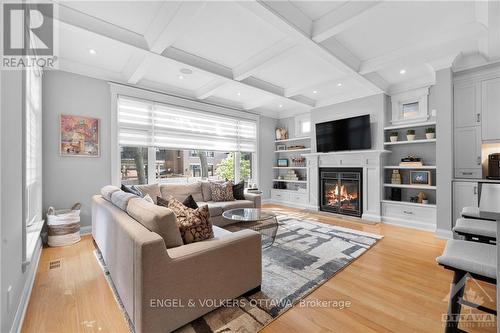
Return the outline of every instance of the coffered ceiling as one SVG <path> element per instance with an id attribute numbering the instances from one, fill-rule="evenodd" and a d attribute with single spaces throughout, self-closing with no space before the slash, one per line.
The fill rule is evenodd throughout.
<path id="1" fill-rule="evenodd" d="M 284 117 L 305 112 L 313 108 L 383 92 L 389 93 L 433 83 L 436 70 L 450 66 L 457 56 L 475 55 L 487 62 L 500 60 L 500 1 L 427 2 L 417 1 L 220 1 L 57 1 L 58 7 L 60 69 L 98 78 L 126 83 L 275 117 Z"/>

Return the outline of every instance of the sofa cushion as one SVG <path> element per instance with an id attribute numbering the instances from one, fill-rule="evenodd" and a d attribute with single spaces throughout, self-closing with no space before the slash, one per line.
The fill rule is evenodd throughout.
<path id="1" fill-rule="evenodd" d="M 212 200 L 212 201 L 217 202 L 228 201 L 232 201 L 234 200 L 232 182 L 228 181 L 223 183 L 211 182 L 210 185 Z"/>
<path id="2" fill-rule="evenodd" d="M 119 191 L 121 190 L 117 187 L 112 185 L 108 185 L 101 188 L 101 194 L 105 200 L 106 199 L 107 201 L 111 201 L 111 197 L 112 193 Z"/>
<path id="3" fill-rule="evenodd" d="M 156 203 L 156 197 L 161 196 L 159 184 L 155 183 L 156 184 L 138 185 L 134 185 L 134 187 L 132 188 L 139 190 L 142 194 L 144 197 L 147 193 L 152 198 L 155 203 Z"/>
<path id="4" fill-rule="evenodd" d="M 242 208 L 253 208 L 254 206 L 253 202 L 249 200 L 234 200 L 236 201 L 216 202 L 208 202 L 209 208 L 213 206 L 213 209 L 218 208 L 222 210 L 222 211 L 226 211 L 231 209 Z M 221 212 L 220 216 L 223 213 Z"/>
<path id="5" fill-rule="evenodd" d="M 130 200 L 127 209 L 127 213 L 149 230 L 158 234 L 163 238 L 166 248 L 170 248 L 183 245 L 183 241 L 178 227 L 174 213 L 169 209 L 148 202 L 140 198 L 135 198 Z"/>
<path id="6" fill-rule="evenodd" d="M 112 193 L 111 198 L 111 202 L 116 206 L 121 209 L 121 210 L 126 211 L 129 201 L 133 198 L 138 198 L 138 196 L 137 195 L 119 190 Z"/>
<path id="7" fill-rule="evenodd" d="M 198 205 L 191 195 L 187 196 L 182 203 L 185 206 L 193 209 L 197 209 L 199 207 Z M 160 206 L 168 207 L 169 200 L 166 199 L 161 197 L 157 197 L 157 204 Z M 170 199 L 173 199 L 173 197 L 170 197 Z"/>
<path id="8" fill-rule="evenodd" d="M 222 207 L 216 205 L 215 206 L 213 202 L 199 202 L 197 203 L 199 206 L 208 205 L 211 218 L 212 217 L 214 217 L 222 215 L 223 211 Z"/>
<path id="9" fill-rule="evenodd" d="M 142 196 L 142 193 L 138 190 L 133 187 L 134 186 L 129 186 L 122 184 L 120 188 L 121 190 L 125 192 L 134 194 L 140 197 Z"/>
<path id="10" fill-rule="evenodd" d="M 202 181 L 200 182 L 201 186 L 203 201 L 205 202 L 212 201 L 211 191 L 210 186 L 210 182 L 208 181 Z"/>
<path id="11" fill-rule="evenodd" d="M 196 202 L 200 201 L 204 201 L 203 199 L 200 181 L 195 183 L 185 184 L 162 184 L 160 187 L 161 197 L 168 200 L 170 196 L 171 196 L 178 200 L 182 202 L 187 196 L 191 195 Z"/>
<path id="12" fill-rule="evenodd" d="M 214 238 L 220 238 L 231 234 L 233 233 L 229 231 L 220 227 L 215 226 L 211 227 L 213 228 Z"/>

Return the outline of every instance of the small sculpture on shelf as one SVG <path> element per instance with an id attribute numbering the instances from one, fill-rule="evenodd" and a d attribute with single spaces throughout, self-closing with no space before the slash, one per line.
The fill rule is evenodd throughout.
<path id="1" fill-rule="evenodd" d="M 391 183 L 394 184 L 401 184 L 402 182 L 401 177 L 401 173 L 400 175 L 399 170 L 393 170 L 391 179 Z"/>
<path id="2" fill-rule="evenodd" d="M 284 140 L 288 139 L 288 133 L 287 129 L 283 128 L 276 128 L 276 140 Z"/>
<path id="3" fill-rule="evenodd" d="M 406 157 L 401 159 L 401 161 L 398 166 L 413 167 L 421 167 L 423 166 L 423 162 L 422 158 L 414 156 L 415 155 L 409 155 Z"/>
<path id="4" fill-rule="evenodd" d="M 305 167 L 305 161 L 306 161 L 305 157 L 299 156 L 301 157 L 294 157 L 291 159 L 293 168 L 294 167 Z"/>
<path id="5" fill-rule="evenodd" d="M 424 192 L 418 192 L 416 197 L 417 199 L 417 203 L 423 203 L 424 200 L 427 201 L 427 198 Z"/>

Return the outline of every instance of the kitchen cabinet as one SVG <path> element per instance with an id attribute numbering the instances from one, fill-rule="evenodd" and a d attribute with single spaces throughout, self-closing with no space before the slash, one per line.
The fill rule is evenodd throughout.
<path id="1" fill-rule="evenodd" d="M 454 147 L 455 177 L 458 178 L 482 178 L 481 153 L 481 127 L 477 126 L 470 127 L 455 128 L 454 135 Z"/>
<path id="2" fill-rule="evenodd" d="M 455 84 L 454 89 L 454 128 L 463 127 L 476 126 L 481 123 L 481 115 L 479 98 L 480 85 L 479 85 L 473 81 L 467 81 Z"/>
<path id="3" fill-rule="evenodd" d="M 482 140 L 487 141 L 500 140 L 500 78 L 492 79 L 481 81 L 481 132 Z"/>
<path id="4" fill-rule="evenodd" d="M 463 182 L 457 181 L 453 183 L 453 225 L 455 225 L 456 220 L 461 216 L 461 212 L 464 207 L 478 207 L 479 190 L 477 182 Z"/>

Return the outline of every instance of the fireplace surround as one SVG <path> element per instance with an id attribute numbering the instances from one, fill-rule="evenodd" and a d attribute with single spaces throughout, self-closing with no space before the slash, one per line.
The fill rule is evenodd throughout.
<path id="1" fill-rule="evenodd" d="M 320 191 L 319 195 L 320 201 L 320 210 L 335 213 L 357 217 L 361 217 L 363 212 L 363 168 L 319 168 L 319 185 Z"/>

